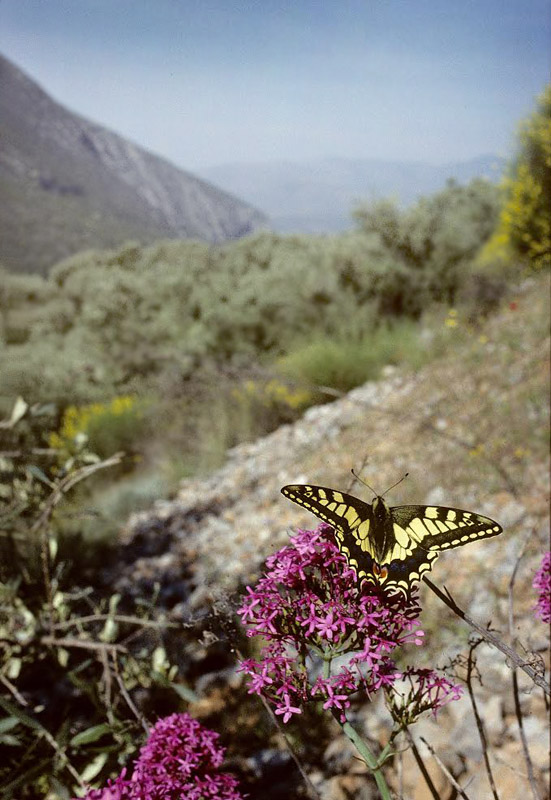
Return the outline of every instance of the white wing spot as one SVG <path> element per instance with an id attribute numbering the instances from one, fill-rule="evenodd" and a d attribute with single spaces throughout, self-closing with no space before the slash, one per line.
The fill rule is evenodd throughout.
<path id="1" fill-rule="evenodd" d="M 425 517 L 429 518 L 430 519 L 436 519 L 438 516 L 438 508 L 428 506 L 425 510 Z"/>

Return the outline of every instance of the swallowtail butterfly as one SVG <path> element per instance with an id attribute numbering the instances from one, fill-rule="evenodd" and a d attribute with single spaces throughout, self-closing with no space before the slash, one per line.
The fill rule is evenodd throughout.
<path id="1" fill-rule="evenodd" d="M 382 496 L 376 496 L 371 505 L 351 495 L 330 488 L 308 485 L 286 485 L 281 490 L 284 496 L 307 509 L 334 528 L 338 547 L 356 573 L 358 584 L 365 582 L 409 595 L 414 582 L 419 581 L 424 573 L 429 571 L 441 551 L 464 545 L 470 542 L 498 535 L 503 529 L 497 522 L 485 516 L 460 509 L 426 505 L 408 505 L 389 507 Z"/>

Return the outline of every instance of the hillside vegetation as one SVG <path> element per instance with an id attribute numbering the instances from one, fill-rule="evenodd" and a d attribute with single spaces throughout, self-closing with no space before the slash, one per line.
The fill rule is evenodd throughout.
<path id="1" fill-rule="evenodd" d="M 357 230 L 337 236 L 282 236 L 264 231 L 228 244 L 214 245 L 196 241 L 162 241 L 144 248 L 132 242 L 114 251 L 89 250 L 58 263 L 46 279 L 4 273 L 0 296 L 0 332 L 5 343 L 0 358 L 0 410 L 7 414 L 18 394 L 35 403 L 53 403 L 53 416 L 45 422 L 41 443 L 63 430 L 68 451 L 77 447 L 78 435 L 92 441 L 102 456 L 119 449 L 130 453 L 127 470 L 167 464 L 172 478 L 217 466 L 229 446 L 268 432 L 313 405 L 379 376 L 385 366 L 403 364 L 415 368 L 435 357 L 446 345 L 458 308 L 472 326 L 480 323 L 527 270 L 545 267 L 548 247 L 543 209 L 550 195 L 548 173 L 549 110 L 544 97 L 525 129 L 538 133 L 521 139 L 519 152 L 505 188 L 478 179 L 463 187 L 451 181 L 441 193 L 423 198 L 405 211 L 391 201 L 379 201 L 356 210 Z M 530 249 L 523 247 L 522 213 L 514 232 L 502 228 L 511 215 L 512 195 L 518 205 L 536 195 L 544 199 L 530 206 L 539 222 L 530 224 Z M 123 413 L 109 412 L 116 398 L 131 398 Z M 529 177 L 532 193 L 518 194 L 513 174 L 526 185 Z M 507 254 L 493 242 L 507 238 Z M 98 433 L 106 425 L 110 435 Z M 65 415 L 73 414 L 72 428 Z"/>
<path id="2" fill-rule="evenodd" d="M 226 398 L 240 416 L 249 405 L 277 407 L 268 427 L 272 427 L 294 411 L 319 400 L 318 384 L 346 390 L 377 374 L 382 366 L 415 357 L 420 318 L 440 304 L 446 310 L 464 296 L 475 316 L 487 313 L 504 289 L 503 280 L 472 274 L 472 257 L 493 231 L 499 214 L 499 190 L 485 181 L 476 181 L 465 188 L 451 183 L 444 191 L 404 212 L 387 202 L 357 212 L 360 225 L 356 232 L 335 237 L 284 237 L 265 232 L 225 245 L 165 241 L 145 248 L 131 243 L 116 251 L 88 251 L 59 263 L 46 279 L 6 275 L 1 302 L 5 346 L 0 363 L 2 374 L 1 401 L 5 410 L 17 394 L 42 402 L 55 402 L 59 408 L 107 400 L 121 394 L 137 395 L 151 407 L 162 407 L 166 416 L 188 414 L 193 400 Z M 243 379 L 252 381 L 243 395 Z M 236 386 L 242 387 L 239 402 L 235 395 Z"/>
<path id="3" fill-rule="evenodd" d="M 219 592 L 253 580 L 267 554 L 288 540 L 285 526 L 305 521 L 306 511 L 287 504 L 278 492 L 283 483 L 307 480 L 344 488 L 352 465 L 382 492 L 408 469 L 413 476 L 392 491 L 392 502 L 450 503 L 492 516 L 508 529 L 491 550 L 468 547 L 460 559 L 443 559 L 437 573 L 470 599 L 469 612 L 484 622 L 495 617 L 504 630 L 513 607 L 508 605 L 521 547 L 527 560 L 518 569 L 517 592 L 526 641 L 514 644 L 530 661 L 541 649 L 532 617 L 535 596 L 530 585 L 547 530 L 549 291 L 547 229 L 543 221 L 549 187 L 551 121 L 540 107 L 531 119 L 538 134 L 523 145 L 504 188 L 480 180 L 463 187 L 455 184 L 403 211 L 386 200 L 357 210 L 357 231 L 336 237 L 284 237 L 263 233 L 226 245 L 163 241 L 145 248 L 131 243 L 112 251 L 90 250 L 59 263 L 46 279 L 3 272 L 0 295 L 2 350 L 0 356 L 0 646 L 1 654 L 0 795 L 7 798 L 70 797 L 115 774 L 136 755 L 144 725 L 185 706 L 227 734 L 238 769 L 251 798 L 303 797 L 291 768 L 286 786 L 274 783 L 269 764 L 282 765 L 280 744 L 235 670 L 235 650 L 253 655 Z M 486 655 L 484 708 L 501 763 L 514 764 L 515 782 L 524 770 L 512 705 L 504 703 L 510 668 Z M 306 737 L 296 737 L 307 772 L 333 779 L 336 733 L 315 704 L 302 719 Z M 447 718 L 453 774 L 481 781 L 482 753 L 463 717 Z M 467 644 L 447 616 L 426 616 L 432 643 L 426 664 Z M 522 700 L 532 747 L 541 745 L 544 709 L 539 691 Z M 385 728 L 373 703 L 357 710 L 378 741 Z M 179 487 L 177 498 L 133 519 L 119 538 L 121 522 Z M 337 755 L 337 771 L 348 779 L 354 760 Z M 541 778 L 547 753 L 533 760 Z M 226 448 L 241 442 L 222 469 Z M 412 764 L 404 761 L 404 780 L 412 780 Z"/>

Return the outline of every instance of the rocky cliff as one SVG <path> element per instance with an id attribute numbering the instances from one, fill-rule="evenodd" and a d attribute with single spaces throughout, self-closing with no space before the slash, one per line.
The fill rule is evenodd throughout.
<path id="1" fill-rule="evenodd" d="M 254 208 L 116 134 L 71 112 L 56 102 L 31 79 L 5 58 L 0 56 L 0 262 L 10 270 L 43 271 L 62 258 L 84 248 L 114 246 L 130 238 L 145 242 L 158 238 L 196 238 L 211 242 L 219 242 L 245 235 L 264 224 L 264 216 Z"/>

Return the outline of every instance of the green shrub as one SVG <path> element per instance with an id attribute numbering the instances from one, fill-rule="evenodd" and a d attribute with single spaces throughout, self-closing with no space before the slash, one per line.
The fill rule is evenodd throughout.
<path id="1" fill-rule="evenodd" d="M 58 453 L 41 447 L 41 431 L 54 410 L 30 405 L 19 399 L 6 419 L 0 420 L 1 443 L 11 452 L 0 460 L 0 671 L 4 679 L 0 685 L 0 795 L 28 800 L 38 797 L 71 797 L 81 794 L 86 782 L 107 777 L 119 769 L 118 758 L 130 758 L 137 750 L 141 727 L 135 707 L 147 697 L 155 709 L 169 692 L 171 708 L 178 708 L 178 694 L 171 688 L 178 668 L 170 663 L 163 642 L 167 622 L 151 597 L 122 596 L 108 592 L 99 575 L 110 554 L 103 545 L 83 541 L 80 536 L 61 535 L 66 496 L 74 484 L 109 465 L 85 449 L 60 471 Z M 82 575 L 97 577 L 97 584 L 92 587 Z"/>
<path id="2" fill-rule="evenodd" d="M 406 363 L 415 357 L 419 349 L 418 332 L 413 322 L 404 321 L 391 326 L 383 325 L 355 340 L 332 339 L 320 336 L 305 344 L 299 346 L 277 361 L 277 367 L 283 376 L 307 387 L 327 387 L 345 392 L 369 380 L 374 380 L 378 378 L 384 366 Z"/>
<path id="3" fill-rule="evenodd" d="M 478 178 L 464 187 L 450 180 L 445 189 L 437 194 L 422 198 L 407 210 L 400 210 L 397 205 L 387 200 L 375 202 L 356 211 L 355 217 L 364 233 L 378 236 L 382 260 L 388 265 L 383 272 L 383 281 L 377 292 L 383 303 L 382 312 L 419 316 L 429 300 L 453 303 L 467 266 L 491 235 L 496 225 L 500 206 L 500 189 L 487 181 Z M 420 292 L 416 305 L 412 293 Z"/>

